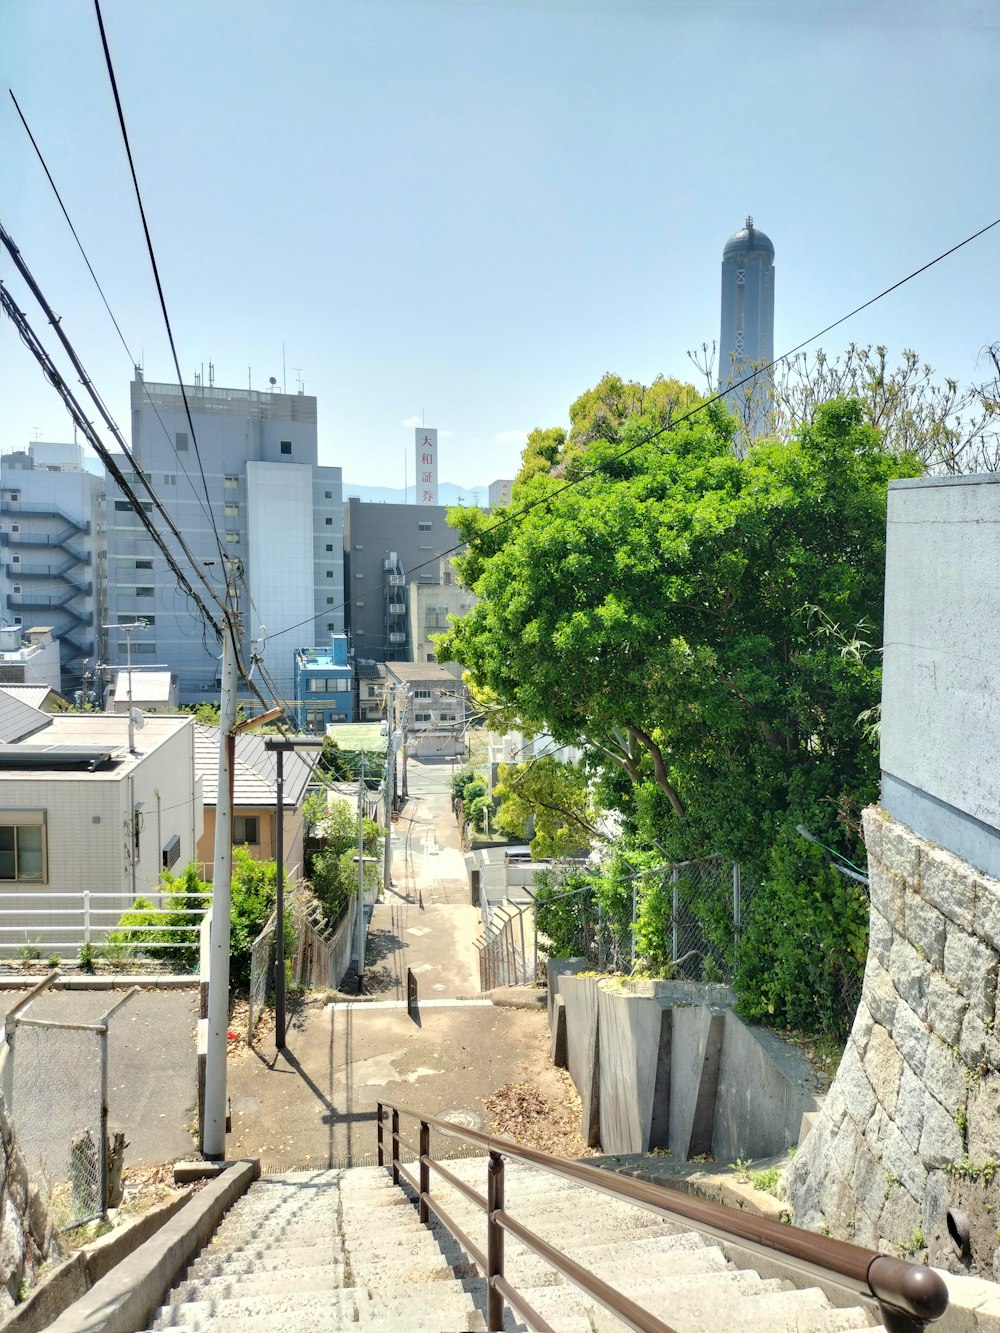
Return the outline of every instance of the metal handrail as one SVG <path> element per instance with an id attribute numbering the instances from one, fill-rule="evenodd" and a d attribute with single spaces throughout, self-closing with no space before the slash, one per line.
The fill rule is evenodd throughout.
<path id="1" fill-rule="evenodd" d="M 635 1180 L 457 1125 L 426 1113 L 380 1101 L 377 1105 L 377 1165 L 386 1166 L 385 1111 L 391 1112 L 390 1165 L 394 1185 L 404 1177 L 417 1193 L 420 1221 L 427 1223 L 431 1209 L 485 1271 L 487 1284 L 487 1328 L 492 1332 L 503 1329 L 503 1306 L 505 1301 L 542 1333 L 550 1333 L 549 1326 L 535 1314 L 503 1276 L 504 1233 L 509 1233 L 570 1279 L 630 1327 L 645 1333 L 674 1333 L 666 1325 L 516 1221 L 504 1208 L 504 1157 L 517 1161 L 661 1214 L 680 1217 L 719 1239 L 739 1242 L 783 1255 L 801 1265 L 822 1270 L 834 1284 L 859 1283 L 877 1304 L 885 1328 L 892 1333 L 919 1333 L 944 1314 L 950 1297 L 942 1276 L 927 1267 L 728 1207 L 698 1200 L 663 1186 Z M 430 1156 L 430 1128 L 488 1152 L 487 1200 L 468 1188 L 462 1191 L 486 1212 L 487 1250 L 484 1256 L 451 1221 L 429 1189 L 431 1168 L 455 1184 L 455 1177 Z M 401 1113 L 420 1121 L 419 1181 L 401 1164 L 399 1123 Z"/>

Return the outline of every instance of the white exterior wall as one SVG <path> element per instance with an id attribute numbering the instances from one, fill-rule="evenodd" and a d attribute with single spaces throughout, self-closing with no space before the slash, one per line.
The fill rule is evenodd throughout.
<path id="1" fill-rule="evenodd" d="M 275 630 L 305 621 L 298 635 L 284 635 L 265 647 L 265 664 L 278 690 L 291 700 L 294 692 L 293 658 L 296 644 L 313 641 L 314 597 L 313 476 L 312 467 L 249 461 L 247 468 L 248 529 L 250 553 L 247 575 L 255 610 L 254 622 Z"/>
<path id="2" fill-rule="evenodd" d="M 142 731 L 137 732 L 138 763 L 121 765 L 114 772 L 54 774 L 15 770 L 0 773 L 0 812 L 45 811 L 47 882 L 0 885 L 0 906 L 8 915 L 0 915 L 0 954 L 36 939 L 43 958 L 49 951 L 46 947 L 70 935 L 82 944 L 81 902 L 57 895 L 118 894 L 116 899 L 93 899 L 93 908 L 113 909 L 115 916 L 94 916 L 95 924 L 108 927 L 136 896 L 154 896 L 159 886 L 163 845 L 176 833 L 180 839 L 180 853 L 175 872 L 194 859 L 203 816 L 200 782 L 194 783 L 193 719 L 162 740 L 152 751 L 142 754 Z M 135 805 L 142 805 L 140 852 L 133 881 L 130 840 L 131 812 Z M 57 916 L 33 915 L 40 907 L 59 912 Z M 71 738 L 60 737 L 61 743 L 73 743 Z M 81 735 L 80 745 L 90 743 Z"/>
<path id="3" fill-rule="evenodd" d="M 899 481 L 889 486 L 881 757 L 884 807 L 920 836 L 942 845 L 992 875 L 1000 875 L 1000 792 L 996 757 L 1000 750 L 1000 706 L 995 682 L 1000 654 L 1000 476 L 991 475 Z"/>

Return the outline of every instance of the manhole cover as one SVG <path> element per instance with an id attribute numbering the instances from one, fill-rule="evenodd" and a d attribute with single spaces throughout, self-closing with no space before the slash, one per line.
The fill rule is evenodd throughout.
<path id="1" fill-rule="evenodd" d="M 476 1112 L 462 1107 L 441 1112 L 438 1118 L 463 1128 L 479 1130 L 482 1126 L 482 1117 Z"/>

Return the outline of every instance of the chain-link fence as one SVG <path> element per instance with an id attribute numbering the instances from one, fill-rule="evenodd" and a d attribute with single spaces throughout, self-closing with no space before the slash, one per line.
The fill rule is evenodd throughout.
<path id="1" fill-rule="evenodd" d="M 265 925 L 251 946 L 251 958 L 248 1015 L 248 1040 L 252 1040 L 256 1024 L 265 1005 L 269 990 L 273 987 L 276 941 L 276 912 L 272 912 Z"/>
<path id="2" fill-rule="evenodd" d="M 8 1059 L 12 1062 L 9 1109 L 16 1139 L 31 1178 L 50 1198 L 54 1220 L 60 1229 L 70 1228 L 107 1214 L 109 1181 L 108 1146 L 108 1047 L 109 1021 L 116 1010 L 138 991 L 136 986 L 96 1023 L 74 1023 L 33 1018 L 26 1012 L 16 1014 L 7 1024 Z"/>
<path id="3" fill-rule="evenodd" d="M 537 979 L 538 959 L 538 940 L 535 928 L 533 908 L 506 902 L 489 910 L 487 923 L 476 943 L 479 959 L 481 990 L 488 991 L 496 987 L 531 984 Z"/>
<path id="4" fill-rule="evenodd" d="M 600 893 L 594 878 L 575 871 L 567 878 L 567 887 L 547 886 L 538 897 L 538 927 L 542 942 L 552 944 L 560 955 L 586 957 L 595 970 L 629 975 L 639 972 L 688 980 L 719 982 L 731 981 L 733 962 L 749 894 L 739 866 L 718 857 L 657 867 L 602 881 Z"/>

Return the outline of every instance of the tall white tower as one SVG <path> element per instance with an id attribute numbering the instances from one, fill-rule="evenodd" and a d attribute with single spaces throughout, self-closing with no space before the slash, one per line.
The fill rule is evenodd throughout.
<path id="1" fill-rule="evenodd" d="M 748 216 L 744 227 L 729 237 L 723 252 L 721 290 L 721 322 L 719 352 L 719 388 L 724 391 L 752 373 L 755 367 L 770 365 L 773 359 L 774 295 L 774 246 L 766 234 L 754 227 L 752 217 Z M 740 422 L 742 442 L 747 443 L 766 432 L 769 416 L 769 374 L 763 373 L 727 393 L 727 403 Z"/>

